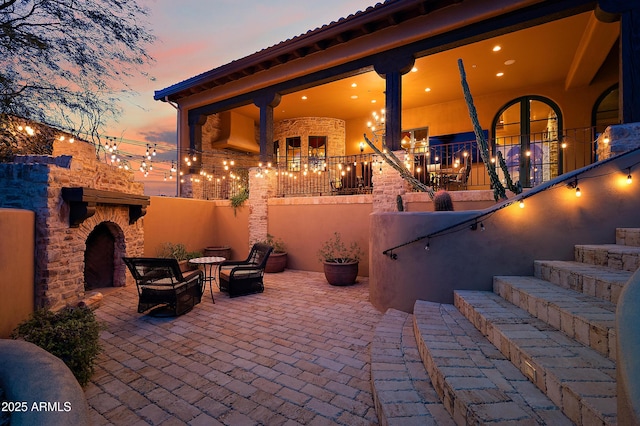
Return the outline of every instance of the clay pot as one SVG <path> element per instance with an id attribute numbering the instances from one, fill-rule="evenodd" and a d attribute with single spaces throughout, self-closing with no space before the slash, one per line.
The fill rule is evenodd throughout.
<path id="1" fill-rule="evenodd" d="M 359 262 L 357 261 L 353 261 L 351 262 L 343 263 L 323 262 L 325 276 L 329 284 L 336 286 L 344 286 L 354 284 L 357 278 Z"/>
<path id="2" fill-rule="evenodd" d="M 287 253 L 283 252 L 277 253 L 271 252 L 265 266 L 265 273 L 276 273 L 284 271 L 287 265 Z"/>

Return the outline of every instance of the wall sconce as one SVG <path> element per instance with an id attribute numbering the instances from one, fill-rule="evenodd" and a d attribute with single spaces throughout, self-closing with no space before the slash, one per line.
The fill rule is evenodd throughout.
<path id="1" fill-rule="evenodd" d="M 360 152 L 363 153 L 365 146 L 365 142 L 361 141 L 359 144 Z"/>
<path id="2" fill-rule="evenodd" d="M 632 182 L 631 168 L 628 168 L 628 173 L 626 181 L 628 185 L 629 183 L 629 186 Z"/>

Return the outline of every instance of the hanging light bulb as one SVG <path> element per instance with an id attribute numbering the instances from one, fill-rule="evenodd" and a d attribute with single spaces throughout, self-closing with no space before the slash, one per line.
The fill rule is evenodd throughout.
<path id="1" fill-rule="evenodd" d="M 629 183 L 629 186 L 632 182 L 631 168 L 629 168 L 628 171 L 628 175 L 626 181 L 628 185 Z"/>
<path id="2" fill-rule="evenodd" d="M 580 197 L 582 195 L 581 192 L 580 188 L 577 185 L 576 187 L 576 191 L 575 193 L 576 197 Z"/>
<path id="3" fill-rule="evenodd" d="M 520 200 L 519 205 L 520 208 L 524 208 L 525 206 L 524 201 L 522 200 Z"/>

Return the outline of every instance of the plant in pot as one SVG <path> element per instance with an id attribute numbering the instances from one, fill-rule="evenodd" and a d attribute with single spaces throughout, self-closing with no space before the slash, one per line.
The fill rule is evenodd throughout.
<path id="1" fill-rule="evenodd" d="M 276 273 L 284 271 L 287 265 L 287 253 L 285 244 L 281 239 L 277 238 L 270 234 L 267 234 L 267 239 L 259 242 L 265 244 L 266 244 L 272 247 L 273 249 L 266 263 L 265 270 L 266 273 Z"/>
<path id="2" fill-rule="evenodd" d="M 202 257 L 202 253 L 197 251 L 188 252 L 184 244 L 180 243 L 165 242 L 161 246 L 157 254 L 157 257 L 164 258 L 174 258 L 179 262 L 181 270 L 184 272 L 190 270 L 197 269 L 197 265 L 190 264 L 188 260 L 193 258 Z"/>
<path id="3" fill-rule="evenodd" d="M 318 252 L 319 261 L 323 262 L 323 267 L 326 279 L 331 285 L 342 286 L 349 285 L 355 283 L 358 272 L 359 261 L 363 254 L 361 248 L 355 241 L 348 245 L 343 242 L 341 236 L 338 232 L 334 232 L 333 236 L 323 243 Z"/>

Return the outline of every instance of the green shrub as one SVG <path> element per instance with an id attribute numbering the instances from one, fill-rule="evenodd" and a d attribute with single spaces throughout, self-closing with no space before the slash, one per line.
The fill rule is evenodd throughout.
<path id="1" fill-rule="evenodd" d="M 104 328 L 97 320 L 92 310 L 87 307 L 69 307 L 56 312 L 41 309 L 34 312 L 31 318 L 19 324 L 10 337 L 17 339 L 22 339 L 32 343 L 42 348 L 61 359 L 70 369 L 80 384 L 84 386 L 90 379 L 94 371 L 94 362 L 101 349 L 99 342 L 99 331 Z"/>
<path id="2" fill-rule="evenodd" d="M 188 252 L 184 244 L 180 243 L 176 243 L 164 242 L 158 252 L 156 257 L 165 258 L 173 258 L 179 261 L 192 259 L 193 258 L 202 257 L 202 252 L 196 251 Z"/>

